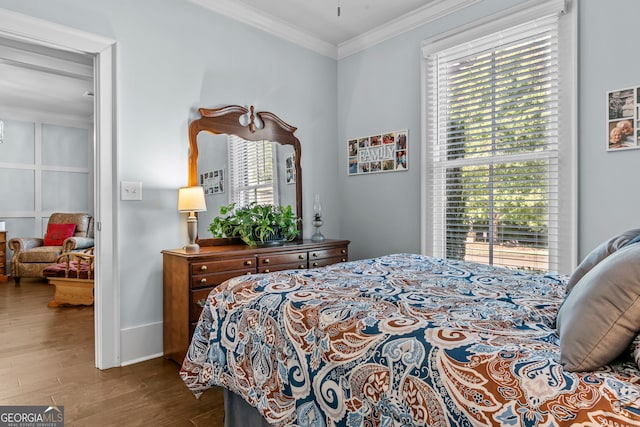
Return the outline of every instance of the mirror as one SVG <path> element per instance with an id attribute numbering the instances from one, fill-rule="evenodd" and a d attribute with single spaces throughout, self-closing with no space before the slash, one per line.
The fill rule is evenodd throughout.
<path id="1" fill-rule="evenodd" d="M 261 204 L 265 200 L 274 200 L 274 204 L 286 206 L 291 205 L 298 216 L 302 217 L 301 175 L 300 160 L 300 142 L 294 135 L 296 128 L 287 124 L 270 112 L 255 112 L 252 105 L 249 110 L 243 107 L 234 105 L 215 109 L 198 109 L 202 117 L 191 122 L 189 129 L 189 185 L 200 185 L 204 188 L 207 211 L 198 213 L 198 240 L 200 245 L 215 244 L 208 229 L 210 223 L 219 213 L 220 206 L 235 202 L 239 205 L 247 204 L 243 201 L 256 198 Z M 248 176 L 254 177 L 260 185 L 253 185 L 243 192 L 232 188 L 232 182 L 238 183 Z M 298 227 L 300 231 L 298 239 L 302 238 L 302 221 Z"/>

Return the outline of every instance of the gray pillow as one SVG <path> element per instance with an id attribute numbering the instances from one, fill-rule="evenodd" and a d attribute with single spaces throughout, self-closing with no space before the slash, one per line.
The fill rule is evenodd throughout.
<path id="1" fill-rule="evenodd" d="M 566 286 L 566 291 L 568 295 L 573 288 L 584 275 L 588 273 L 591 269 L 608 256 L 623 247 L 632 240 L 640 236 L 640 229 L 632 229 L 617 235 L 602 243 L 590 252 L 579 265 L 571 276 Z"/>
<path id="2" fill-rule="evenodd" d="M 560 307 L 556 320 L 557 330 L 560 340 L 560 360 L 567 371 L 588 371 L 596 369 L 612 361 L 625 351 L 640 329 L 640 244 L 633 244 L 618 250 L 604 259 L 582 277 Z"/>

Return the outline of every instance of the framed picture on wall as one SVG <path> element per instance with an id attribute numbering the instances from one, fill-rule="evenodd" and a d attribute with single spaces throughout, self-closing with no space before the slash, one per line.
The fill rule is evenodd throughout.
<path id="1" fill-rule="evenodd" d="M 348 162 L 348 176 L 376 173 L 403 171 L 408 170 L 408 130 L 399 130 L 401 131 L 384 132 L 368 136 L 349 139 L 347 142 Z"/>
<path id="2" fill-rule="evenodd" d="M 615 151 L 640 148 L 640 107 L 639 103 L 640 95 L 640 87 L 633 87 L 607 92 L 607 151 Z"/>

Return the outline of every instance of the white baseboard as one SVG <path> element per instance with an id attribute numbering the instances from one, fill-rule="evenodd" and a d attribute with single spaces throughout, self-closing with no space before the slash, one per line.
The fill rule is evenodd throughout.
<path id="1" fill-rule="evenodd" d="M 163 322 L 156 323 L 148 324 L 125 329 L 121 329 L 121 366 L 125 366 L 163 356 Z"/>

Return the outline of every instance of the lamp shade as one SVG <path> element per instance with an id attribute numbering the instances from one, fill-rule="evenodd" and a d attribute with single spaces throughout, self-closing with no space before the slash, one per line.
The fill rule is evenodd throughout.
<path id="1" fill-rule="evenodd" d="M 206 206 L 203 188 L 200 186 L 192 186 L 190 187 L 183 187 L 179 189 L 178 200 L 178 210 L 181 212 L 195 212 L 206 211 Z"/>

